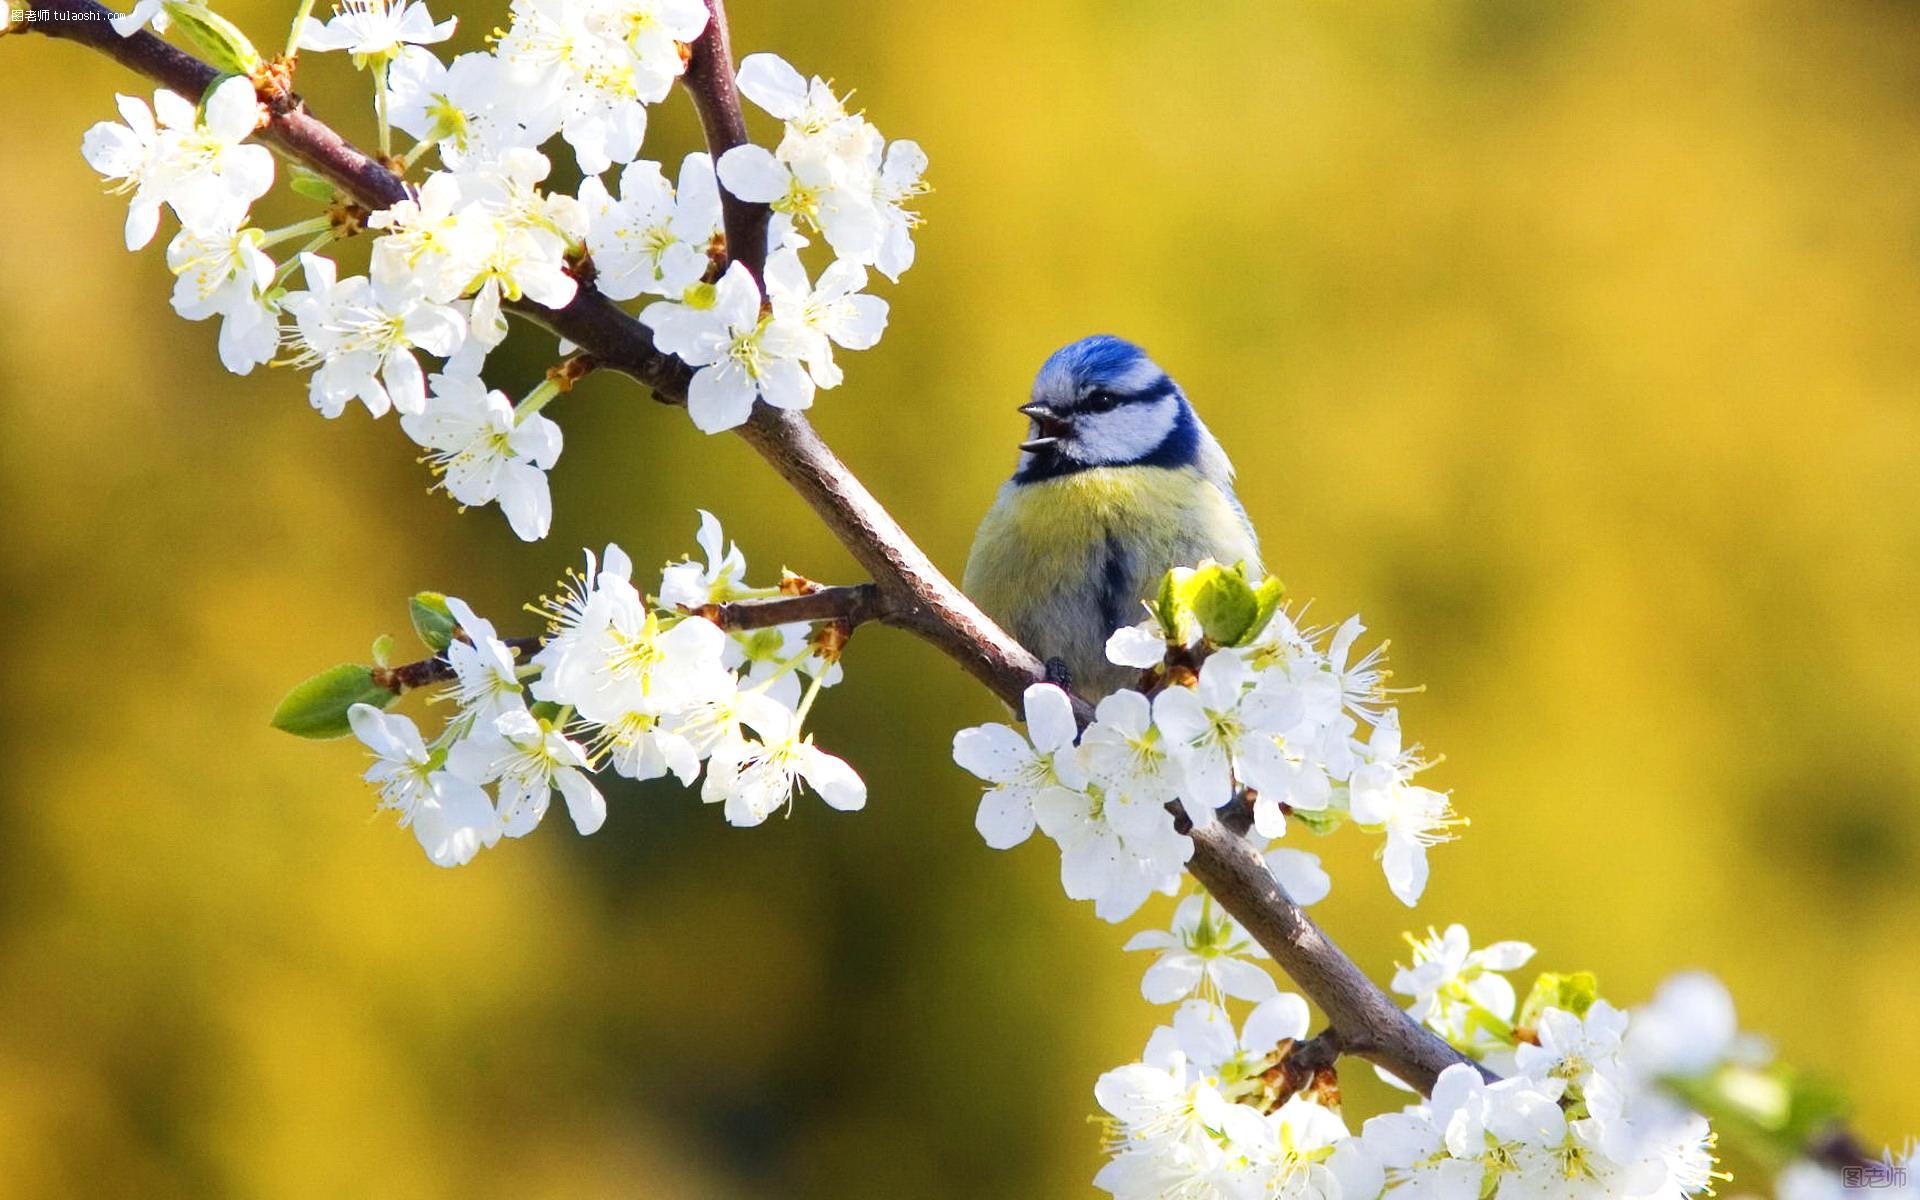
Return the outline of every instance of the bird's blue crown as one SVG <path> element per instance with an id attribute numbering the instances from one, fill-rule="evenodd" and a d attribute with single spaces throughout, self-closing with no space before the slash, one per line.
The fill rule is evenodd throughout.
<path id="1" fill-rule="evenodd" d="M 1120 404 L 1154 400 L 1179 393 L 1178 386 L 1138 345 L 1108 333 L 1086 337 L 1062 347 L 1045 361 L 1035 382 L 1035 399 L 1044 398 L 1064 416 L 1116 406 Z"/>
<path id="2" fill-rule="evenodd" d="M 1049 356 L 1035 379 L 1031 403 L 1021 410 L 1032 416 L 1043 437 L 1022 446 L 1027 452 L 1015 477 L 1020 482 L 1034 482 L 1099 466 L 1183 467 L 1193 464 L 1201 450 L 1202 430 L 1180 387 L 1138 346 L 1114 335 L 1100 334 L 1074 341 Z"/>

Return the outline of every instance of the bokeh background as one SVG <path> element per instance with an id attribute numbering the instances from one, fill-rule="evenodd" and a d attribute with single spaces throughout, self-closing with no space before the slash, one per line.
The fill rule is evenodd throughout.
<path id="1" fill-rule="evenodd" d="M 1400 908 L 1351 834 L 1323 843 L 1337 885 L 1320 914 L 1360 962 L 1384 975 L 1406 929 L 1461 919 L 1480 937 L 1534 941 L 1542 968 L 1597 970 L 1611 997 L 1635 1003 L 1674 968 L 1712 968 L 1784 1054 L 1844 1082 L 1872 1139 L 1916 1131 L 1920 751 L 1915 557 L 1920 554 L 1920 6 L 1883 0 L 1718 4 L 1489 0 L 1444 4 L 738 2 L 734 40 L 836 78 L 889 134 L 922 140 L 933 160 L 918 267 L 894 290 L 892 332 L 816 410 L 821 429 L 942 564 L 955 572 L 1022 425 L 1012 410 L 1048 350 L 1097 329 L 1141 339 L 1182 381 L 1242 467 L 1243 494 L 1292 593 L 1390 636 L 1411 733 L 1447 758 L 1434 774 L 1472 821 L 1415 913 Z M 292 373 L 222 374 L 208 326 L 173 318 L 160 248 L 123 253 L 122 210 L 78 157 L 81 133 L 137 81 L 80 49 L 27 36 L 0 41 L 0 169 L 10 196 L 0 248 L 0 491 L 8 696 L 0 822 L 0 1192 L 10 1196 L 1032 1197 L 1090 1195 L 1093 1078 L 1135 1055 L 1156 1020 L 1117 930 L 1059 896 L 1050 847 L 991 853 L 972 832 L 973 784 L 946 761 L 950 732 L 997 709 L 933 653 L 888 630 L 860 633 L 819 735 L 861 767 L 874 799 L 857 817 L 803 801 L 790 819 L 740 832 L 675 788 L 617 788 L 607 828 L 583 840 L 561 819 L 455 873 L 433 869 L 357 783 L 357 749 L 276 735 L 265 718 L 291 681 L 407 630 L 403 597 L 422 586 L 464 594 L 507 626 L 587 546 L 617 538 L 643 563 L 689 550 L 696 506 L 716 510 L 760 568 L 852 580 L 850 561 L 747 449 L 598 378 L 551 409 L 567 429 L 552 538 L 523 546 L 493 510 L 462 515 L 436 494 L 394 423 L 317 417 Z M 309 64 L 314 105 L 364 139 L 372 122 L 343 61 Z M 681 101 L 657 111 L 652 152 L 676 160 L 695 133 Z M 293 6 L 248 0 L 221 7 L 269 45 Z M 502 365 L 501 384 L 524 388 L 545 364 L 531 336 Z M 461 8 L 463 45 L 504 19 L 503 5 Z M 1354 1117 L 1381 1096 L 1350 1071 Z"/>

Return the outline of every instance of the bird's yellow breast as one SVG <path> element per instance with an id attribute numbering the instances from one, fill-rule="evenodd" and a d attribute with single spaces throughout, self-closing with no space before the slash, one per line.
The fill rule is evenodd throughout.
<path id="1" fill-rule="evenodd" d="M 1042 658 L 1059 656 L 1080 672 L 1098 672 L 1105 666 L 1099 649 L 1113 628 L 1140 618 L 1139 605 L 1168 568 L 1211 557 L 1224 562 L 1246 561 L 1257 572 L 1259 549 L 1243 514 L 1216 483 L 1194 468 L 1120 466 L 1088 469 L 1033 483 L 1008 482 L 981 524 L 964 577 L 964 589 L 994 618 Z"/>

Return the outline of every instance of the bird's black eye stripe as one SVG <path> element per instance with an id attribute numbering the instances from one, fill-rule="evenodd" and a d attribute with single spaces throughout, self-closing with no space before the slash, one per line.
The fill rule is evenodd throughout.
<path id="1" fill-rule="evenodd" d="M 1117 393 L 1105 387 L 1092 387 L 1073 404 L 1071 411 L 1074 415 L 1083 415 L 1104 413 L 1125 405 L 1157 401 L 1178 393 L 1178 388 L 1171 379 L 1163 376 L 1145 389 L 1124 393 Z"/>

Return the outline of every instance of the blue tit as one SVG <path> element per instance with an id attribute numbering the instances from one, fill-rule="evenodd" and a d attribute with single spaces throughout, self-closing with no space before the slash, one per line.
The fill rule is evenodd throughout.
<path id="1" fill-rule="evenodd" d="M 1232 485 L 1234 469 L 1177 384 L 1135 344 L 1102 334 L 1071 343 L 1050 356 L 1037 375 L 1029 402 L 1019 409 L 1032 422 L 1015 470 L 978 528 L 962 586 L 981 607 L 1082 695 L 1095 700 L 1138 679 L 1138 672 L 1107 662 L 1104 645 L 1113 630 L 1142 620 L 1142 607 L 1168 569 L 1212 558 L 1228 564 L 1244 561 L 1256 577 L 1261 570 L 1256 536 Z"/>

